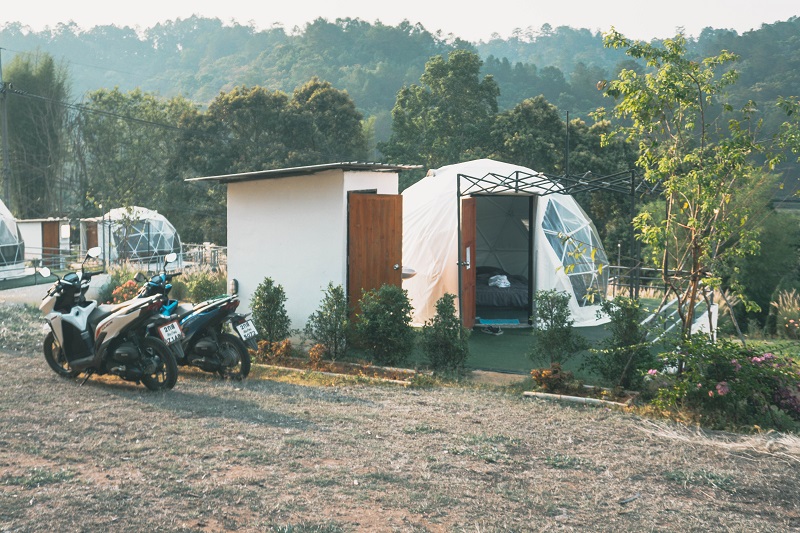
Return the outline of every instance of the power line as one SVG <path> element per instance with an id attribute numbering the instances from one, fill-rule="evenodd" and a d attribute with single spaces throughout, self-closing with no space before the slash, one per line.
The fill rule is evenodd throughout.
<path id="1" fill-rule="evenodd" d="M 115 113 L 90 107 L 82 104 L 74 104 L 39 95 L 33 94 L 13 88 L 10 83 L 5 91 L 11 94 L 27 98 L 45 101 L 78 111 L 97 114 L 128 121 L 179 131 L 187 131 L 186 129 L 171 125 L 130 116 L 122 115 Z"/>

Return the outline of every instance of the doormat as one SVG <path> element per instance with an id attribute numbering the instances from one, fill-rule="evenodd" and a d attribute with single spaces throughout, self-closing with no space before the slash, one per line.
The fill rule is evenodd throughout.
<path id="1" fill-rule="evenodd" d="M 518 319 L 489 319 L 477 318 L 476 320 L 479 324 L 494 325 L 519 325 L 520 323 Z"/>

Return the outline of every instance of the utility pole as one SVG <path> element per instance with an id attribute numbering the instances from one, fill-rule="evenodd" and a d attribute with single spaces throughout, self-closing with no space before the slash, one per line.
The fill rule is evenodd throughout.
<path id="1" fill-rule="evenodd" d="M 7 104 L 8 85 L 3 81 L 2 72 L 2 48 L 0 48 L 0 121 L 2 124 L 2 155 L 3 165 L 2 170 L 3 192 L 3 201 L 10 209 L 10 185 L 11 175 L 9 155 L 8 127 Z"/>

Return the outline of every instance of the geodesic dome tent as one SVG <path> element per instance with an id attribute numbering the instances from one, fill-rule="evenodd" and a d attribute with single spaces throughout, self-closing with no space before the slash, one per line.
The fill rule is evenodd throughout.
<path id="1" fill-rule="evenodd" d="M 158 258 L 175 251 L 181 257 L 182 247 L 178 232 L 175 228 L 164 216 L 153 210 L 135 206 L 132 207 L 112 209 L 98 220 L 97 238 L 98 244 L 103 249 L 103 257 L 112 262 L 126 261 L 150 263 L 158 262 Z"/>
<path id="2" fill-rule="evenodd" d="M 608 259 L 593 223 L 572 196 L 558 193 L 560 186 L 542 174 L 528 168 L 483 158 L 429 171 L 427 176 L 403 192 L 403 266 L 414 270 L 417 274 L 402 281 L 413 305 L 412 322 L 419 326 L 434 316 L 436 303 L 446 292 L 458 296 L 462 317 L 478 316 L 477 324 L 498 323 L 515 311 L 520 323 L 526 323 L 532 312 L 532 296 L 536 291 L 552 289 L 565 292 L 570 296 L 570 310 L 576 326 L 596 325 L 608 320 L 596 317 L 607 286 Z M 471 277 L 475 285 L 464 282 Z"/>
<path id="3" fill-rule="evenodd" d="M 24 242 L 22 236 L 15 219 L 10 211 L 2 201 L 0 201 L 0 273 L 5 277 L 12 277 L 16 275 L 24 275 L 24 257 L 25 253 Z"/>

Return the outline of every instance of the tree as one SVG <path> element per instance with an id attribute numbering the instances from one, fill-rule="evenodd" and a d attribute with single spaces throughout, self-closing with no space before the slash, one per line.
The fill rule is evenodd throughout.
<path id="1" fill-rule="evenodd" d="M 542 172 L 555 173 L 557 169 L 562 168 L 564 142 L 566 131 L 566 126 L 555 106 L 547 102 L 543 96 L 538 96 L 523 101 L 512 109 L 496 116 L 491 132 L 495 152 L 492 157 L 528 167 Z"/>
<path id="2" fill-rule="evenodd" d="M 140 205 L 157 210 L 175 223 L 181 233 L 181 220 L 192 200 L 177 202 L 176 198 L 185 198 L 187 191 L 180 177 L 168 172 L 168 162 L 173 158 L 180 132 L 178 125 L 183 115 L 192 111 L 195 107 L 183 98 L 162 99 L 156 95 L 138 90 L 124 93 L 118 89 L 108 90 L 102 89 L 90 93 L 78 119 L 81 162 L 86 178 L 81 192 L 85 202 L 80 216 L 93 215 L 94 204 L 101 204 L 109 208 L 128 205 Z"/>
<path id="3" fill-rule="evenodd" d="M 4 199 L 18 218 L 52 217 L 54 210 L 60 210 L 65 201 L 66 188 L 62 182 L 62 170 L 66 156 L 65 132 L 67 117 L 65 102 L 69 93 L 68 71 L 56 64 L 52 56 L 42 53 L 16 55 L 3 74 L 3 80 L 11 85 L 3 96 L 7 99 L 8 113 L 10 181 L 4 186 L 10 197 Z"/>
<path id="4" fill-rule="evenodd" d="M 497 109 L 498 86 L 491 76 L 480 77 L 481 60 L 477 54 L 464 50 L 457 50 L 450 53 L 446 60 L 441 56 L 432 57 L 426 65 L 419 84 L 405 87 L 399 91 L 392 113 L 392 133 L 389 142 L 379 144 L 379 149 L 391 160 L 407 163 L 421 163 L 427 168 L 435 168 L 447 164 L 451 164 L 486 153 L 490 143 L 489 133 Z"/>
<path id="5" fill-rule="evenodd" d="M 660 184 L 666 204 L 663 215 L 644 210 L 634 221 L 640 240 L 651 247 L 654 261 L 661 266 L 663 281 L 669 293 L 677 299 L 683 338 L 690 338 L 695 316 L 695 305 L 702 299 L 708 299 L 710 291 L 720 287 L 723 274 L 733 259 L 758 252 L 758 229 L 754 223 L 753 213 L 764 207 L 753 201 L 759 190 L 768 184 L 768 173 L 779 159 L 770 146 L 764 143 L 755 117 L 757 106 L 751 102 L 737 112 L 720 101 L 737 76 L 735 70 L 723 70 L 736 56 L 726 51 L 698 62 L 687 57 L 685 37 L 681 34 L 658 45 L 631 41 L 613 29 L 603 37 L 605 46 L 625 50 L 629 56 L 646 62 L 648 69 L 644 75 L 625 69 L 604 89 L 607 95 L 617 100 L 612 114 L 623 122 L 609 137 L 624 136 L 639 144 L 637 164 L 648 182 Z M 712 110 L 730 116 L 728 121 L 711 121 Z M 734 291 L 743 293 L 734 275 L 732 282 Z"/>
<path id="6" fill-rule="evenodd" d="M 322 81 L 315 77 L 294 91 L 292 104 L 310 124 L 310 134 L 309 145 L 315 153 L 314 158 L 319 163 L 326 163 L 338 161 L 362 161 L 366 159 L 367 147 L 366 137 L 362 128 L 363 117 L 346 92 L 335 89 L 329 82 Z"/>

